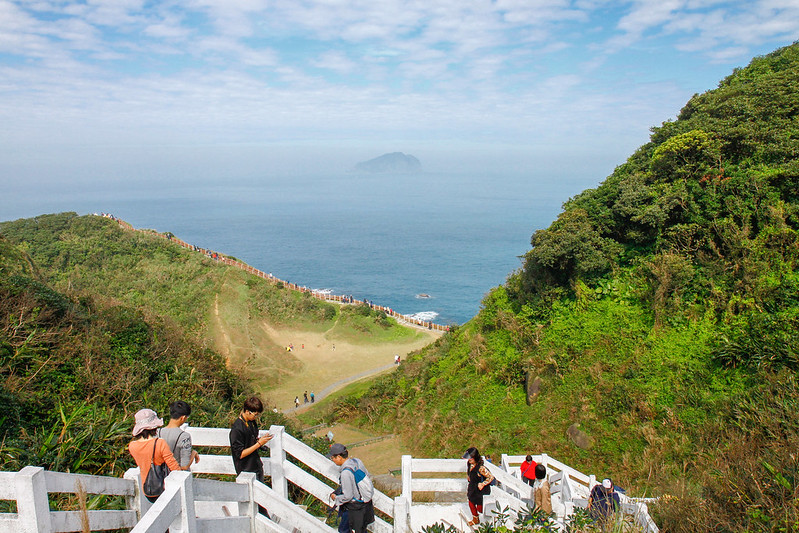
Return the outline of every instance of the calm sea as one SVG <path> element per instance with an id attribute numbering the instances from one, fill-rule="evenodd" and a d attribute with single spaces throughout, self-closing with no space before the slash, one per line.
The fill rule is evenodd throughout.
<path id="1" fill-rule="evenodd" d="M 580 184 L 531 176 L 428 174 L 404 176 L 339 174 L 259 178 L 247 182 L 222 180 L 208 183 L 174 186 L 157 184 L 118 186 L 61 184 L 44 187 L 31 183 L 6 184 L 0 202 L 0 221 L 66 211 L 111 213 L 138 227 L 172 232 L 189 243 L 226 253 L 285 280 L 313 288 L 365 298 L 407 314 L 425 313 L 439 323 L 463 323 L 475 315 L 487 290 L 504 282 L 508 274 L 522 265 L 518 257 L 528 251 L 530 236 L 536 229 L 548 226 L 560 211 L 563 201 L 580 190 Z"/>

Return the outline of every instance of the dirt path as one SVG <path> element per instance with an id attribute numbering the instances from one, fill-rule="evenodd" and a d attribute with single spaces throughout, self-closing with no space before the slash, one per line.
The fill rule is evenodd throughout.
<path id="1" fill-rule="evenodd" d="M 227 364 L 230 365 L 230 352 L 231 340 L 221 321 L 219 310 L 219 295 L 216 293 L 214 303 L 214 323 L 215 329 L 222 337 L 222 342 L 218 343 Z"/>
<path id="2" fill-rule="evenodd" d="M 383 343 L 362 345 L 330 340 L 326 336 L 327 332 L 311 332 L 300 330 L 280 329 L 263 324 L 263 328 L 274 343 L 283 347 L 293 345 L 292 355 L 300 361 L 302 366 L 299 372 L 285 379 L 282 383 L 267 391 L 269 398 L 277 407 L 285 412 L 294 411 L 294 398 L 298 396 L 302 403 L 304 391 L 313 392 L 318 400 L 347 384 L 365 377 L 389 370 L 393 367 L 394 355 L 398 354 L 404 358 L 406 354 L 421 348 L 435 340 L 439 336 L 435 332 L 427 333 L 415 340 L 401 343 Z M 301 409 L 307 406 L 301 403 Z"/>

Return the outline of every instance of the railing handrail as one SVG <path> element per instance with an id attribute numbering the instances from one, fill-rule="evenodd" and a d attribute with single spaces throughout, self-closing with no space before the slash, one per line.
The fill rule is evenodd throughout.
<path id="1" fill-rule="evenodd" d="M 138 468 L 130 469 L 123 478 L 54 472 L 30 466 L 18 472 L 0 472 L 0 499 L 16 500 L 18 512 L 0 514 L 0 532 L 81 531 L 87 524 L 91 530 L 133 528 L 133 533 L 156 533 L 171 527 L 187 532 L 228 533 L 243 530 L 268 531 L 272 533 L 290 533 L 285 524 L 300 525 L 302 531 L 334 532 L 289 500 L 287 486 L 290 481 L 327 505 L 332 488 L 328 481 L 338 482 L 339 468 L 306 444 L 285 432 L 283 426 L 271 426 L 270 456 L 264 459 L 264 466 L 271 478 L 272 487 L 255 482 L 255 474 L 243 473 L 236 477 L 235 483 L 196 478 L 190 472 L 174 471 L 166 478 L 165 491 L 152 506 L 142 497 Z M 376 489 L 373 500 L 376 509 L 393 519 L 393 526 L 378 516 L 374 525 L 374 533 L 407 533 L 414 492 L 427 491 L 464 492 L 467 484 L 464 459 L 421 459 L 407 455 L 402 458 L 402 495 L 393 500 Z M 512 514 L 520 512 L 532 497 L 532 488 L 510 473 L 515 456 L 503 456 L 501 465 L 485 463 L 499 483 L 485 501 L 509 508 Z M 50 511 L 48 493 L 102 494 L 124 496 L 128 502 L 128 510 Z M 595 481 L 595 476 L 586 476 L 542 454 L 542 462 L 562 465 L 562 469 L 552 475 L 553 497 L 560 497 L 568 515 L 573 508 L 587 506 L 587 496 L 580 493 L 583 487 L 579 480 Z M 627 497 L 620 493 L 623 513 L 633 515 L 636 523 L 647 533 L 658 533 L 658 528 L 648 513 L 647 503 L 653 499 Z M 226 447 L 227 428 L 187 428 L 196 446 Z M 204 454 L 191 471 L 234 474 L 232 461 L 227 453 L 223 455 Z M 231 516 L 216 518 L 199 518 L 195 509 L 195 502 L 231 502 L 238 505 Z M 265 519 L 257 514 L 257 504 L 274 509 L 278 519 Z M 423 474 L 457 474 L 440 477 Z M 282 517 L 286 522 L 281 525 L 278 520 Z"/>
<path id="2" fill-rule="evenodd" d="M 461 459 L 425 459 L 403 456 L 402 466 L 403 496 L 413 503 L 413 492 L 433 491 L 444 492 L 464 492 L 467 484 L 465 477 L 465 461 Z M 503 454 L 500 465 L 485 463 L 496 479 L 502 490 L 492 491 L 492 498 L 502 504 L 518 511 L 523 503 L 532 500 L 533 492 L 532 487 L 515 477 L 512 471 L 526 459 L 526 455 L 511 455 Z M 590 490 L 596 483 L 596 476 L 586 475 L 544 454 L 532 456 L 537 463 L 544 464 L 547 468 L 549 477 L 566 486 L 554 487 L 567 501 L 563 502 L 568 509 L 587 501 Z M 658 528 L 648 513 L 646 502 L 620 494 L 626 513 L 633 515 L 636 522 L 647 533 L 658 533 Z M 461 478 L 445 477 L 430 477 L 418 478 L 414 474 L 427 474 L 461 473 Z"/>
<path id="3" fill-rule="evenodd" d="M 27 466 L 17 472 L 0 472 L 0 499 L 17 501 L 17 513 L 5 513 L 0 522 L 0 532 L 77 531 L 83 530 L 84 522 L 92 530 L 103 530 L 129 528 L 136 524 L 136 513 L 131 510 L 98 510 L 72 511 L 50 510 L 48 493 L 101 494 L 131 497 L 137 488 L 130 480 L 103 476 L 54 472 L 47 471 L 40 467 Z"/>
<path id="4" fill-rule="evenodd" d="M 280 445 L 280 453 L 288 454 L 336 484 L 339 480 L 339 468 L 330 460 L 303 442 L 284 431 L 282 426 L 271 426 L 268 431 L 273 435 L 280 435 L 279 439 L 273 439 L 268 445 L 271 453 L 279 441 Z M 329 495 L 334 489 L 301 469 L 284 458 L 279 464 L 286 478 L 324 503 L 329 504 Z M 222 428 L 212 428 L 192 427 L 183 425 L 183 429 L 192 437 L 192 446 L 207 446 L 229 448 L 229 430 Z M 199 473 L 235 474 L 229 454 L 223 455 L 202 454 L 199 462 L 192 465 L 191 471 Z M 373 503 L 376 509 L 390 517 L 394 516 L 394 501 L 376 488 L 373 495 Z M 271 458 L 262 458 L 265 475 L 272 475 L 276 464 Z M 261 430 L 262 435 L 268 430 Z"/>

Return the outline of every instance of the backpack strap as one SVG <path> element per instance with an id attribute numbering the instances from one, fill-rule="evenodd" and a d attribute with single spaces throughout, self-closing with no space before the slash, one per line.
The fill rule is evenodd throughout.
<path id="1" fill-rule="evenodd" d="M 355 480 L 355 487 L 359 497 L 354 501 L 363 502 L 361 493 L 358 485 L 366 476 L 364 472 L 359 469 L 355 469 L 347 467 L 343 469 L 352 472 Z"/>
<path id="2" fill-rule="evenodd" d="M 174 455 L 174 453 L 179 441 L 181 437 L 185 432 L 181 428 L 180 432 L 175 439 L 173 443 L 169 443 L 171 442 L 169 440 L 162 437 L 161 438 L 166 441 L 167 445 Z M 158 437 L 160 437 L 162 428 L 159 428 L 158 433 Z"/>
<path id="3" fill-rule="evenodd" d="M 176 448 L 181 437 L 181 436 L 186 432 L 181 429 L 181 430 L 176 439 L 175 438 L 174 448 Z"/>

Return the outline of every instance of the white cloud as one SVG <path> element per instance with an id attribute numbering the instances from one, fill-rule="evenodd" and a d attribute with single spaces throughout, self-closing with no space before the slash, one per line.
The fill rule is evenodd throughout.
<path id="1" fill-rule="evenodd" d="M 724 2 L 720 0 L 635 0 L 629 13 L 619 20 L 617 28 L 621 32 L 606 43 L 614 53 L 646 38 L 669 36 L 677 37 L 675 48 L 683 51 L 704 53 L 715 60 L 733 59 L 736 50 L 741 58 L 747 54 L 749 47 L 775 40 L 794 40 L 799 37 L 799 3 L 795 0 L 758 0 L 735 2 Z"/>
<path id="2" fill-rule="evenodd" d="M 163 19 L 146 25 L 143 30 L 144 34 L 157 39 L 162 39 L 184 41 L 194 32 L 188 27 L 183 25 L 180 18 L 171 14 L 166 14 Z"/>
<path id="3" fill-rule="evenodd" d="M 640 35 L 651 28 L 659 26 L 671 20 L 676 12 L 685 6 L 685 0 L 635 0 L 633 8 L 630 13 L 620 19 L 617 26 L 620 30 L 633 35 Z"/>
<path id="4" fill-rule="evenodd" d="M 445 140 L 529 143 L 583 142 L 591 132 L 646 135 L 646 128 L 676 113 L 686 98 L 716 81 L 697 81 L 667 64 L 630 64 L 624 54 L 643 41 L 673 63 L 692 61 L 696 72 L 716 61 L 722 77 L 755 47 L 776 39 L 791 40 L 799 33 L 799 7 L 789 1 L 721 2 L 710 0 L 501 0 L 475 3 L 458 0 L 167 0 L 154 6 L 141 0 L 29 3 L 0 0 L 0 52 L 14 55 L 13 61 L 0 61 L 0 141 L 36 143 L 36 138 L 106 142 L 110 140 L 210 142 L 221 139 L 236 141 L 293 137 L 369 139 L 420 136 Z M 651 78 L 637 81 L 631 70 Z"/>
<path id="5" fill-rule="evenodd" d="M 357 64 L 342 52 L 338 51 L 327 51 L 311 62 L 312 65 L 317 67 L 345 74 L 353 72 L 357 68 Z"/>

